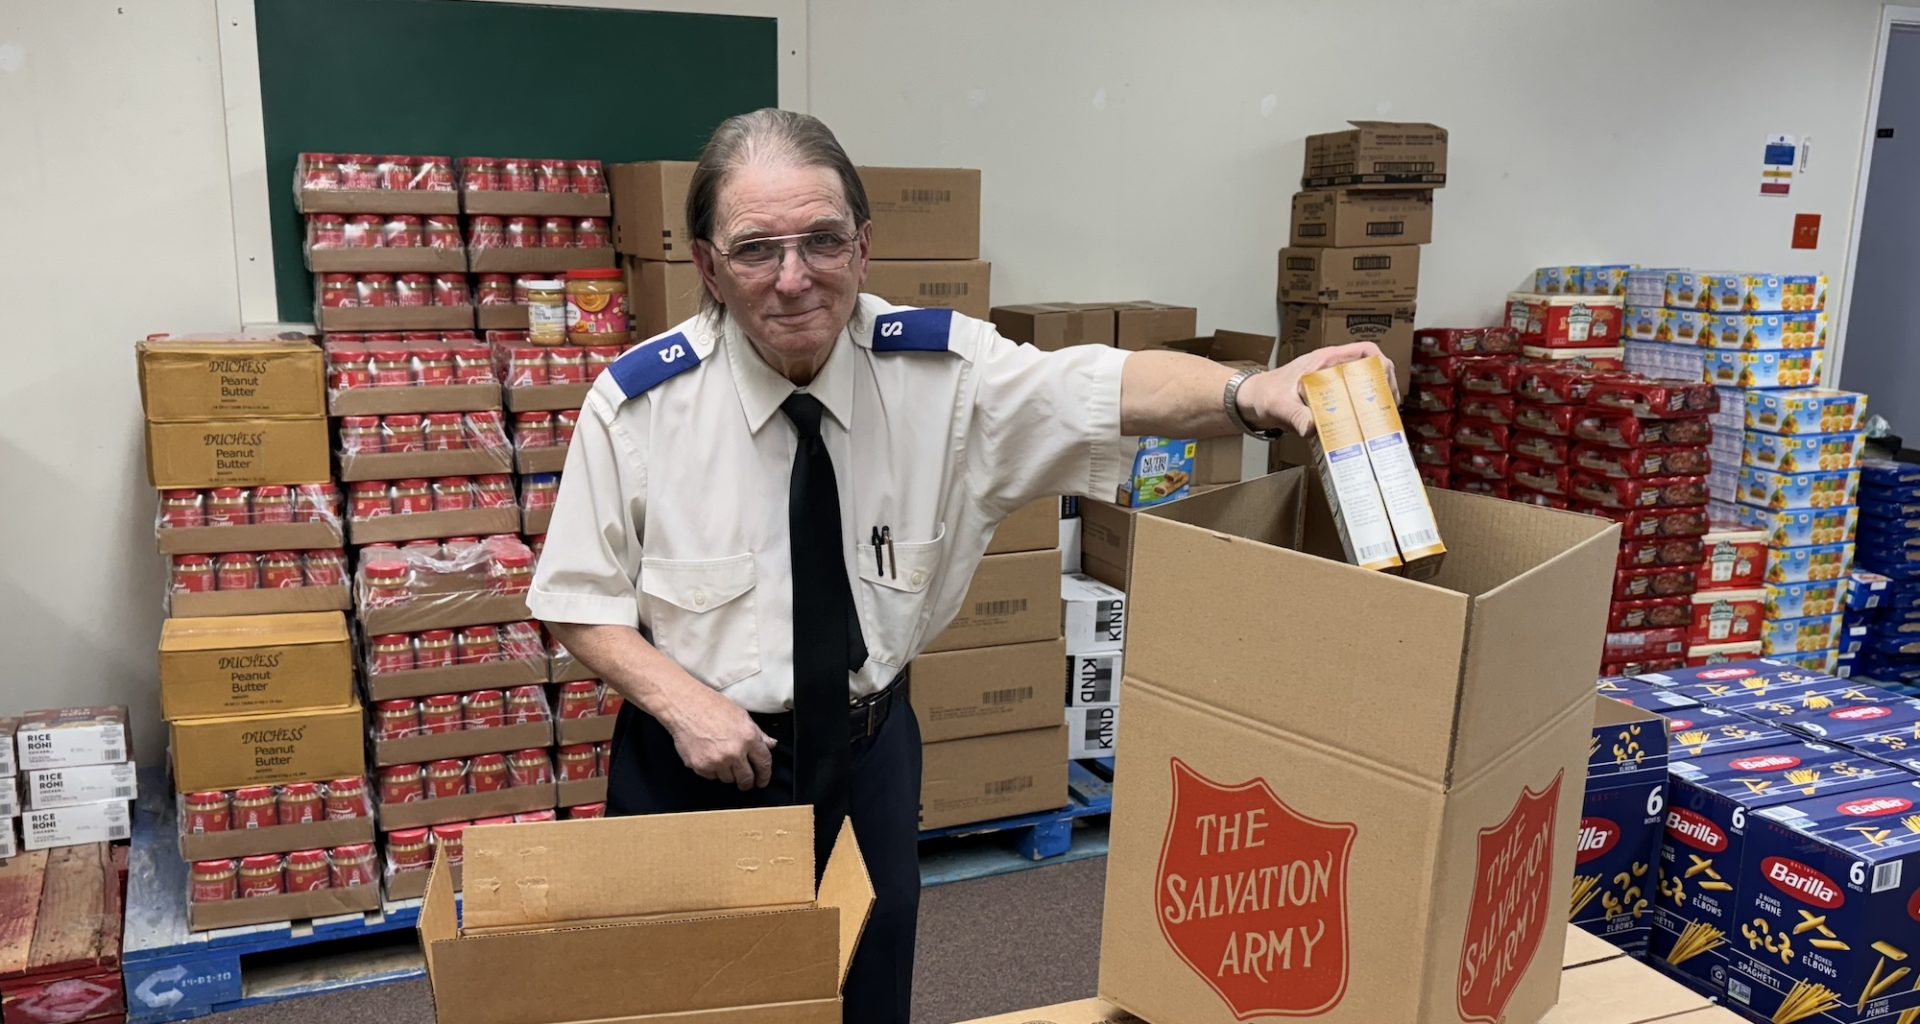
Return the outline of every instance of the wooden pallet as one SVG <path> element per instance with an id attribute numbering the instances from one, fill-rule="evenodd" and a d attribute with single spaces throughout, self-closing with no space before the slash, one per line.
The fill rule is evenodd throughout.
<path id="1" fill-rule="evenodd" d="M 99 843 L 26 853 L 0 864 L 0 1020 L 7 1024 L 109 1024 L 124 1021 L 126 1008 L 121 970 L 122 913 L 129 855 L 125 845 Z"/>
<path id="2" fill-rule="evenodd" d="M 1112 804 L 1110 759 L 1103 773 L 1099 762 L 1069 762 L 1068 805 L 1057 810 L 924 831 L 919 835 L 923 843 L 960 837 L 1000 834 L 1010 836 L 1021 855 L 1028 860 L 1039 861 L 1063 855 L 1071 849 L 1074 824 L 1077 820 L 1110 814 Z"/>

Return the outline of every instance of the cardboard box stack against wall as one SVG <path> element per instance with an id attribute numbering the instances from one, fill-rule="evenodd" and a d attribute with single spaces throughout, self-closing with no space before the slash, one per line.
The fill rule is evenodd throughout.
<path id="1" fill-rule="evenodd" d="M 978 169 L 861 167 L 859 171 L 873 215 L 873 242 L 865 291 L 898 305 L 948 308 L 979 319 L 988 318 L 991 264 L 981 259 L 980 230 L 981 175 Z M 635 339 L 643 341 L 699 313 L 703 284 L 692 260 L 692 242 L 684 211 L 695 163 L 685 160 L 613 165 L 608 172 L 614 207 L 614 241 L 623 261 L 633 305 Z"/>

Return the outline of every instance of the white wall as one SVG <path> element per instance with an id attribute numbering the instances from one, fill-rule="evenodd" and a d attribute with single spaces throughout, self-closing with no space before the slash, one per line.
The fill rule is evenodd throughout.
<path id="1" fill-rule="evenodd" d="M 1147 297 L 1198 305 L 1202 327 L 1271 328 L 1276 250 L 1283 242 L 1306 134 L 1338 128 L 1350 117 L 1433 121 L 1451 129 L 1450 184 L 1437 196 L 1436 242 L 1423 253 L 1421 324 L 1488 322 L 1507 290 L 1540 263 L 1622 261 L 1841 271 L 1880 8 L 1874 0 L 1618 0 L 1601 4 L 1558 0 L 1279 0 L 1275 2 L 1042 0 L 811 0 L 811 103 L 860 163 L 946 163 L 984 168 L 984 238 L 996 302 Z M 1815 137 L 1811 172 L 1786 200 L 1757 197 L 1762 142 L 1775 131 Z M 1826 214 L 1818 252 L 1787 250 L 1794 211 Z"/>
<path id="2" fill-rule="evenodd" d="M 1877 127 L 1894 129 L 1894 137 L 1873 143 L 1871 175 L 1857 261 L 1856 283 L 1842 383 L 1847 388 L 1870 392 L 1870 411 L 1886 418 L 1909 447 L 1920 446 L 1920 306 L 1915 303 L 1914 283 L 1920 280 L 1920 131 L 1920 29 L 1895 32 L 1890 42 Z"/>
<path id="3" fill-rule="evenodd" d="M 1275 266 L 1305 135 L 1362 116 L 1433 120 L 1453 130 L 1452 184 L 1440 194 L 1436 242 L 1425 254 L 1422 321 L 1485 321 L 1509 287 L 1539 262 L 1613 260 L 1841 269 L 1880 5 L 1870 0 L 1735 0 L 1576 2 L 1110 2 L 1085 0 L 810 0 L 811 101 L 860 162 L 977 165 L 986 171 L 985 237 L 999 301 L 1152 297 L 1199 305 L 1204 327 L 1269 327 Z M 130 702 L 142 724 L 137 741 L 148 760 L 162 751 L 152 679 L 163 568 L 152 546 L 131 343 L 152 330 L 233 330 L 238 307 L 215 13 L 211 0 L 15 0 L 0 3 L 0 268 L 0 537 L 0 648 L 9 662 L 0 711 L 53 703 Z M 1814 169 L 1787 202 L 1756 199 L 1759 147 L 1767 133 L 1815 136 Z M 1792 212 L 1827 215 L 1819 252 L 1786 251 Z"/>

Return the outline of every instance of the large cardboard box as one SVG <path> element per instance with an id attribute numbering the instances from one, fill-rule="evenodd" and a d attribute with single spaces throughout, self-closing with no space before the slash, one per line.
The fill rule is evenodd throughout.
<path id="1" fill-rule="evenodd" d="M 864 290 L 896 305 L 947 308 L 967 316 L 986 321 L 991 315 L 990 290 L 991 263 L 979 260 L 873 260 L 868 265 L 868 275 Z"/>
<path id="2" fill-rule="evenodd" d="M 1015 511 L 999 524 L 989 542 L 986 554 L 996 554 L 1021 551 L 1048 550 L 1059 545 L 1060 498 L 1047 495 Z"/>
<path id="3" fill-rule="evenodd" d="M 360 705 L 337 709 L 193 719 L 170 722 L 171 756 L 175 785 L 179 792 L 238 789 L 242 787 L 319 779 L 333 779 L 367 775 Z"/>
<path id="4" fill-rule="evenodd" d="M 1113 310 L 1105 307 L 1090 307 L 1072 303 L 1042 303 L 994 307 L 990 312 L 991 320 L 1001 335 L 1012 341 L 1030 343 L 1043 350 L 1054 351 L 1073 345 L 1086 344 L 1113 345 L 1115 324 Z"/>
<path id="5" fill-rule="evenodd" d="M 692 161 L 656 161 L 609 165 L 606 170 L 613 207 L 612 229 L 614 246 L 620 253 L 650 260 L 691 262 L 692 239 L 686 220 L 686 202 L 695 165 Z"/>
<path id="6" fill-rule="evenodd" d="M 1556 999 L 1592 713 L 1593 659 L 1602 642 L 1619 531 L 1607 521 L 1455 492 L 1431 493 L 1450 555 L 1428 583 L 1347 566 L 1313 475 L 1294 469 L 1162 507 L 1138 518 L 1098 994 L 1145 1019 L 1220 1024 L 1266 1015 L 1311 1016 L 1329 1022 L 1537 1020 Z"/>
<path id="7" fill-rule="evenodd" d="M 278 336 L 153 336 L 137 344 L 140 389 L 146 417 L 153 422 L 241 418 L 296 418 L 326 415 L 325 377 L 321 350 L 306 335 Z"/>
<path id="8" fill-rule="evenodd" d="M 1411 385 L 1415 307 L 1410 303 L 1392 303 L 1331 306 L 1305 303 L 1283 303 L 1281 309 L 1283 321 L 1279 362 L 1284 363 L 1315 349 L 1369 340 L 1378 345 L 1394 366 L 1396 384 L 1403 397 Z"/>
<path id="9" fill-rule="evenodd" d="M 1058 720 L 1063 698 L 1059 682 L 1065 647 L 1060 639 L 923 655 L 912 662 L 911 695 L 923 742 L 929 743 L 1050 727 Z"/>
<path id="10" fill-rule="evenodd" d="M 1141 1024 L 1138 1018 L 1098 999 L 1087 999 L 1069 1003 L 1020 1011 L 974 1020 L 966 1024 Z"/>
<path id="11" fill-rule="evenodd" d="M 1134 524 L 1143 510 L 1106 502 L 1084 500 L 1080 503 L 1081 551 L 1079 571 L 1124 592 L 1128 588 Z M 1189 496 L 1208 493 L 1218 486 L 1194 486 Z"/>
<path id="12" fill-rule="evenodd" d="M 297 484 L 327 482 L 331 477 L 331 463 L 325 414 L 302 419 L 243 419 L 147 423 L 146 436 L 149 483 L 156 488 L 250 487 L 273 483 Z"/>
<path id="13" fill-rule="evenodd" d="M 857 171 L 867 194 L 873 221 L 873 238 L 870 257 L 875 260 L 978 260 L 980 256 L 981 172 L 976 169 L 881 167 L 859 167 Z"/>
<path id="14" fill-rule="evenodd" d="M 339 611 L 280 615 L 251 615 L 222 618 L 175 618 L 164 621 L 159 646 L 159 671 L 162 717 L 169 721 L 185 718 L 338 707 L 353 705 L 353 655 L 345 617 Z"/>
<path id="15" fill-rule="evenodd" d="M 1061 635 L 1061 608 L 1059 600 L 1059 558 L 1053 550 L 1044 550 L 990 555 L 982 558 L 958 613 L 946 629 L 924 648 L 926 653 L 1053 639 Z"/>
<path id="16" fill-rule="evenodd" d="M 1197 333 L 1197 310 L 1193 307 L 1172 305 L 1145 300 L 1101 304 L 1113 308 L 1115 320 L 1114 344 L 1121 349 L 1140 350 L 1160 347 L 1166 343 L 1194 338 Z"/>
<path id="17" fill-rule="evenodd" d="M 1416 246 L 1369 246 L 1344 249 L 1291 247 L 1280 250 L 1278 296 L 1280 302 L 1331 304 L 1381 303 L 1413 303 L 1417 296 L 1420 249 Z"/>
<path id="18" fill-rule="evenodd" d="M 646 339 L 665 332 L 699 313 L 704 285 L 696 265 L 691 262 L 673 262 L 623 257 L 629 294 L 632 336 L 636 339 Z"/>
<path id="19" fill-rule="evenodd" d="M 631 1024 L 836 1024 L 841 1020 L 840 991 L 875 897 L 850 825 L 843 826 L 816 887 L 811 810 L 806 806 L 479 827 L 464 835 L 464 907 L 456 908 L 451 867 L 442 849 L 429 877 L 418 926 L 437 1018 L 466 1024 L 542 1024 L 590 1020 Z"/>
<path id="20" fill-rule="evenodd" d="M 1213 335 L 1165 341 L 1160 347 L 1200 356 L 1236 368 L 1266 369 L 1271 366 L 1276 344 L 1276 336 L 1218 329 Z"/>
<path id="21" fill-rule="evenodd" d="M 1050 728 L 924 744 L 919 828 L 935 829 L 1060 808 L 1067 803 L 1067 737 L 1060 711 L 1054 711 Z"/>
<path id="22" fill-rule="evenodd" d="M 1418 245 L 1432 242 L 1433 194 L 1431 190 L 1399 191 L 1302 191 L 1293 197 L 1289 246 L 1350 247 L 1376 245 Z"/>
<path id="23" fill-rule="evenodd" d="M 1301 184 L 1305 188 L 1343 188 L 1384 189 L 1443 186 L 1446 182 L 1448 130 L 1432 124 L 1372 121 L 1349 121 L 1351 129 L 1308 136 Z"/>

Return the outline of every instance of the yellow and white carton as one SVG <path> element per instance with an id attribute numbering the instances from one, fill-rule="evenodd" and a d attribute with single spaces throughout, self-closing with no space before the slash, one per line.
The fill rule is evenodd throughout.
<path id="1" fill-rule="evenodd" d="M 1353 411 L 1401 559 L 1409 576 L 1424 577 L 1436 572 L 1445 548 L 1395 404 L 1397 395 L 1387 376 L 1384 360 L 1374 356 L 1343 364 L 1340 369 L 1350 397 Z"/>
<path id="2" fill-rule="evenodd" d="M 1360 422 L 1355 415 L 1354 404 L 1340 368 L 1333 367 L 1307 374 L 1300 383 L 1316 427 L 1312 450 L 1347 560 L 1359 567 L 1376 570 L 1392 570 L 1402 565 L 1388 512 L 1370 466 Z"/>

